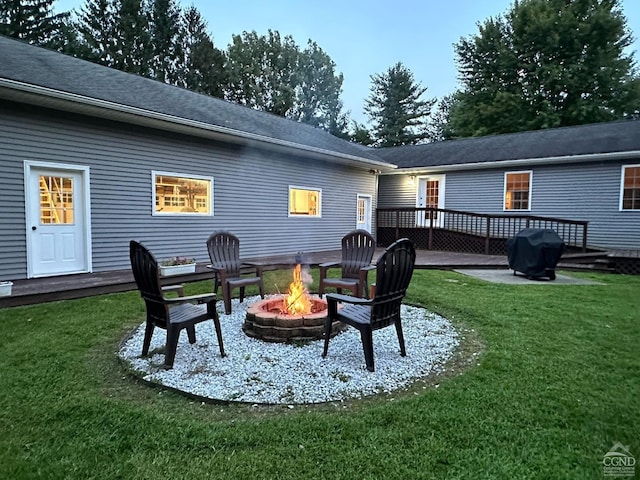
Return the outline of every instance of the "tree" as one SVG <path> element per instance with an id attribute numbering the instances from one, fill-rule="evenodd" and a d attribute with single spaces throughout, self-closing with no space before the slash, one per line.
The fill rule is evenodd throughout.
<path id="1" fill-rule="evenodd" d="M 306 49 L 300 52 L 298 63 L 298 84 L 296 88 L 296 95 L 294 108 L 290 118 L 324 129 L 339 136 L 344 135 L 347 129 L 348 120 L 346 114 L 341 113 L 343 106 L 340 96 L 342 92 L 343 74 L 336 74 L 335 69 L 336 65 L 328 55 L 314 42 L 309 40 Z"/>
<path id="2" fill-rule="evenodd" d="M 306 48 L 302 51 L 291 36 L 282 37 L 278 32 L 269 30 L 267 35 L 259 36 L 255 31 L 233 36 L 232 44 L 228 47 L 226 69 L 229 81 L 226 99 L 257 109 L 322 128 L 337 136 L 348 138 L 348 115 L 342 112 L 343 105 L 340 99 L 343 78 L 342 74 L 336 74 L 334 61 L 314 42 L 309 40 Z"/>
<path id="3" fill-rule="evenodd" d="M 477 35 L 461 39 L 455 48 L 463 89 L 455 94 L 449 113 L 448 125 L 453 136 L 474 136 L 598 122 L 622 118 L 625 112 L 636 110 L 640 97 L 640 84 L 632 57 L 623 51 L 632 42 L 617 0 L 523 0 L 514 4 L 504 17 L 491 18 L 481 25 Z"/>
<path id="4" fill-rule="evenodd" d="M 245 32 L 241 35 L 233 35 L 232 44 L 228 46 L 226 70 L 228 74 L 229 88 L 227 94 L 228 99 L 255 109 L 267 111 L 285 117 L 292 112 L 295 102 L 295 89 L 299 82 L 297 68 L 300 53 L 298 48 L 291 36 L 281 37 L 278 32 L 269 30 L 267 36 L 259 36 L 255 31 Z"/>
<path id="5" fill-rule="evenodd" d="M 87 0 L 82 8 L 78 23 L 78 30 L 80 34 L 82 47 L 81 56 L 86 59 L 124 71 L 145 76 L 151 76 L 152 47 L 149 31 L 148 12 L 141 0 Z"/>
<path id="6" fill-rule="evenodd" d="M 429 137 L 426 121 L 435 102 L 433 99 L 425 100 L 420 99 L 427 89 L 414 81 L 413 74 L 402 63 L 398 62 L 384 73 L 371 76 L 372 84 L 370 97 L 366 100 L 364 109 L 373 124 L 372 134 L 376 146 L 384 147 L 419 143 Z"/>
<path id="7" fill-rule="evenodd" d="M 150 35 L 152 47 L 151 72 L 151 76 L 156 79 L 164 82 L 173 83 L 177 83 L 177 61 L 181 54 L 182 43 L 181 34 L 181 10 L 174 0 L 152 0 L 151 4 L 150 19 Z"/>
<path id="8" fill-rule="evenodd" d="M 35 45 L 49 46 L 64 22 L 69 16 L 68 12 L 53 15 L 52 10 L 53 0 L 0 0 L 0 34 L 19 39 Z"/>
<path id="9" fill-rule="evenodd" d="M 224 70 L 225 58 L 224 53 L 217 49 L 207 31 L 207 26 L 200 13 L 195 6 L 191 6 L 182 15 L 181 37 L 182 43 L 176 69 L 177 75 L 176 84 L 188 89 L 220 98 L 224 98 L 226 83 L 226 75 Z"/>

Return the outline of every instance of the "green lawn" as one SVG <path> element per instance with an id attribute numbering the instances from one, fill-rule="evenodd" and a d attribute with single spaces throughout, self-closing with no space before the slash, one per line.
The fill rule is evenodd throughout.
<path id="1" fill-rule="evenodd" d="M 458 355 L 446 374 L 404 392 L 345 403 L 290 408 L 200 404 L 171 392 L 147 386 L 126 375 L 115 355 L 122 337 L 143 319 L 144 305 L 136 292 L 0 310 L 0 479 L 57 478 L 303 479 L 524 478 L 565 479 L 604 478 L 602 458 L 617 441 L 628 446 L 636 459 L 640 459 L 640 277 L 581 274 L 605 285 L 495 285 L 451 272 L 416 271 L 406 300 L 449 317 L 465 337 Z M 278 272 L 269 272 L 265 285 L 269 290 L 284 289 Z M 210 283 L 189 285 L 190 294 L 210 287 Z"/>

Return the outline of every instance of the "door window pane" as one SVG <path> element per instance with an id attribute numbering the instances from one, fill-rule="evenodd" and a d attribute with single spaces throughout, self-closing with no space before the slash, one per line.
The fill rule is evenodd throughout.
<path id="1" fill-rule="evenodd" d="M 41 175 L 39 179 L 40 215 L 40 224 L 74 224 L 74 207 L 73 178 L 65 177 Z"/>

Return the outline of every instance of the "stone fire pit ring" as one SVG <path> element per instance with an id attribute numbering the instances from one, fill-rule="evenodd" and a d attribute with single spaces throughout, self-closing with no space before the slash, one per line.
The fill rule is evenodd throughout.
<path id="1" fill-rule="evenodd" d="M 312 313 L 297 315 L 293 315 L 281 312 L 281 307 L 283 303 L 283 295 L 265 299 L 252 304 L 247 308 L 245 320 L 242 329 L 247 336 L 268 342 L 287 343 L 292 343 L 319 340 L 323 339 L 324 326 L 327 315 L 327 300 L 312 296 L 308 299 L 312 302 Z M 332 324 L 330 336 L 332 337 L 346 329 L 347 325 L 337 321 Z"/>

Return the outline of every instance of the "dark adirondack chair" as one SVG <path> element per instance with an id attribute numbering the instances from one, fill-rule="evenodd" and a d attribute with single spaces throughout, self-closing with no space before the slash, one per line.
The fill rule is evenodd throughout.
<path id="1" fill-rule="evenodd" d="M 216 307 L 216 294 L 208 294 L 170 298 L 164 296 L 165 289 L 160 285 L 158 264 L 152 254 L 141 244 L 132 240 L 130 244 L 130 258 L 133 274 L 140 293 L 146 304 L 146 326 L 142 352 L 143 357 L 148 354 L 150 344 L 155 327 L 166 329 L 166 337 L 165 366 L 171 368 L 174 362 L 178 340 L 182 329 L 186 329 L 190 344 L 196 343 L 195 324 L 208 320 L 213 320 L 221 355 L 225 357 L 221 328 Z"/>
<path id="2" fill-rule="evenodd" d="M 340 262 L 328 262 L 320 264 L 319 294 L 321 298 L 326 288 L 335 288 L 340 295 L 343 289 L 349 289 L 354 296 L 361 297 L 368 294 L 367 278 L 369 270 L 375 268 L 371 264 L 375 249 L 375 241 L 372 235 L 364 230 L 355 230 L 350 232 L 342 238 L 342 257 Z M 327 278 L 328 270 L 335 267 L 341 267 L 341 278 Z"/>
<path id="3" fill-rule="evenodd" d="M 327 294 L 328 308 L 328 315 L 325 324 L 323 357 L 327 356 L 332 322 L 337 320 L 352 326 L 360 331 L 366 363 L 367 370 L 374 372 L 373 337 L 373 331 L 389 326 L 395 325 L 399 343 L 401 356 L 406 356 L 405 344 L 402 329 L 400 312 L 401 304 L 411 279 L 414 267 L 416 255 L 414 246 L 411 241 L 405 238 L 397 241 L 387 248 L 376 264 L 376 283 L 375 296 L 371 299 L 365 299 L 339 294 Z M 338 303 L 346 304 L 339 310 Z"/>
<path id="4" fill-rule="evenodd" d="M 241 276 L 241 270 L 243 264 L 239 257 L 240 242 L 236 236 L 226 231 L 220 231 L 212 234 L 206 242 L 211 262 L 211 267 L 215 273 L 216 277 L 214 281 L 214 293 L 217 292 L 218 286 L 222 287 L 223 297 L 226 315 L 231 313 L 231 296 L 233 289 L 239 288 L 239 298 L 242 303 L 246 286 L 254 285 L 258 286 L 261 298 L 264 298 L 264 291 L 261 267 L 255 267 L 255 276 Z"/>

